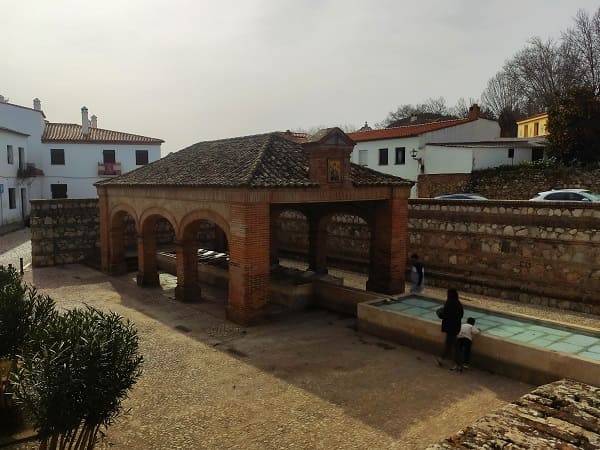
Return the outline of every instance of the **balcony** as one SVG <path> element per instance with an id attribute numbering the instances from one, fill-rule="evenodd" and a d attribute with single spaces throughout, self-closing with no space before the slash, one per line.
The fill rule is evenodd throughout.
<path id="1" fill-rule="evenodd" d="M 104 163 L 99 161 L 98 166 L 98 176 L 112 176 L 121 175 L 121 163 L 119 162 L 112 163 L 106 162 Z"/>
<path id="2" fill-rule="evenodd" d="M 35 163 L 27 163 L 23 166 L 22 164 L 19 168 L 17 172 L 17 177 L 22 179 L 34 177 L 39 176 L 44 176 L 43 170 L 36 168 Z"/>

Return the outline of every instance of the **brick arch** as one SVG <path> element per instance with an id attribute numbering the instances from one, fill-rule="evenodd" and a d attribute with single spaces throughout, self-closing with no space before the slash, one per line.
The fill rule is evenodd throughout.
<path id="1" fill-rule="evenodd" d="M 146 209 L 141 213 L 140 217 L 139 226 L 139 230 L 142 231 L 144 226 L 148 219 L 154 216 L 159 216 L 165 219 L 170 223 L 173 228 L 173 230 L 177 230 L 177 221 L 171 212 L 163 208 L 157 207 L 151 207 Z"/>
<path id="2" fill-rule="evenodd" d="M 180 240 L 184 240 L 186 228 L 193 223 L 200 220 L 210 221 L 216 224 L 225 234 L 228 242 L 231 242 L 230 225 L 221 215 L 214 211 L 209 209 L 199 209 L 190 212 L 182 218 L 176 231 L 176 239 Z"/>
<path id="3" fill-rule="evenodd" d="M 121 213 L 126 213 L 133 217 L 135 224 L 137 233 L 139 230 L 140 223 L 138 215 L 135 209 L 131 205 L 124 203 L 120 203 L 112 208 L 110 215 L 110 222 L 111 226 L 114 226 L 114 222 L 117 216 Z"/>

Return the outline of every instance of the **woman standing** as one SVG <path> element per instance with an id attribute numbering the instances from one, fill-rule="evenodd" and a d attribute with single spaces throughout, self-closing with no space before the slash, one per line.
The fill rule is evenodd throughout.
<path id="1" fill-rule="evenodd" d="M 448 289 L 447 294 L 447 299 L 443 307 L 442 316 L 442 325 L 441 329 L 446 335 L 444 349 L 441 359 L 445 359 L 452 356 L 456 341 L 456 337 L 460 331 L 462 318 L 464 313 L 462 304 L 459 300 L 458 292 L 454 289 Z M 441 366 L 442 364 L 442 360 L 436 357 L 437 363 Z"/>

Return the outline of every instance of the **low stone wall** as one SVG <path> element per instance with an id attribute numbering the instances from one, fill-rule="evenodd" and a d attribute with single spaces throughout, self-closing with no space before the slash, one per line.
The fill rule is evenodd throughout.
<path id="1" fill-rule="evenodd" d="M 419 254 L 426 267 L 425 283 L 442 287 L 453 287 L 470 292 L 572 310 L 600 314 L 600 205 L 552 202 L 504 201 L 445 201 L 420 199 L 411 201 L 409 216 L 409 250 Z"/>
<path id="2" fill-rule="evenodd" d="M 456 193 L 463 193 L 470 192 L 467 187 L 469 184 L 471 178 L 471 174 L 460 174 L 426 174 L 419 175 L 417 187 L 418 189 L 418 197 L 423 198 L 431 198 L 440 195 Z"/>
<path id="3" fill-rule="evenodd" d="M 97 199 L 57 199 L 55 200 L 31 200 L 31 231 L 32 253 L 32 266 L 37 267 L 52 266 L 80 262 L 84 260 L 95 246 L 99 235 L 99 215 Z"/>

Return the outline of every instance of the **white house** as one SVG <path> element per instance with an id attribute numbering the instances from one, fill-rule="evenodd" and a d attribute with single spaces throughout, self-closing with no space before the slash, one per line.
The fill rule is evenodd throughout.
<path id="1" fill-rule="evenodd" d="M 9 227 L 14 224 L 19 224 L 23 222 L 29 213 L 29 190 L 31 179 L 28 175 L 30 170 L 27 165 L 27 158 L 28 134 L 0 126 L 0 230 Z"/>
<path id="2" fill-rule="evenodd" d="M 153 161 L 160 159 L 162 140 L 139 135 L 97 128 L 97 119 L 94 115 L 89 121 L 87 108 L 82 107 L 82 124 L 58 123 L 46 123 L 41 139 L 42 147 L 36 158 L 44 172 L 41 189 L 41 198 L 90 198 L 98 196 L 94 183 L 105 177 L 115 176 L 132 170 Z"/>
<path id="3" fill-rule="evenodd" d="M 540 156 L 539 143 L 533 143 L 526 139 L 513 138 L 509 139 L 500 138 L 500 128 L 497 122 L 479 117 L 479 108 L 476 104 L 471 107 L 467 118 L 373 130 L 366 127 L 348 135 L 357 143 L 350 158 L 352 162 L 367 166 L 373 169 L 417 182 L 420 174 L 437 174 L 470 173 L 474 170 L 521 162 L 543 157 L 543 148 Z M 418 196 L 418 182 L 411 193 L 412 198 Z"/>
<path id="4" fill-rule="evenodd" d="M 9 144 L 17 156 L 18 148 L 24 148 L 24 156 L 28 171 L 22 171 L 20 180 L 25 190 L 24 194 L 25 204 L 29 198 L 88 198 L 97 196 L 94 183 L 106 177 L 118 175 L 159 159 L 163 140 L 129 133 L 98 128 L 96 115 L 88 119 L 87 107 L 81 108 L 81 123 L 55 123 L 47 121 L 38 98 L 34 99 L 32 108 L 11 104 L 0 97 L 0 129 L 5 129 L 0 136 L 0 150 L 7 153 Z M 8 166 L 4 157 L 0 162 L 0 175 L 8 175 L 13 173 L 12 168 Z M 22 217 L 26 217 L 28 213 L 27 206 L 23 210 Z M 7 143 L 10 138 L 16 143 Z"/>

